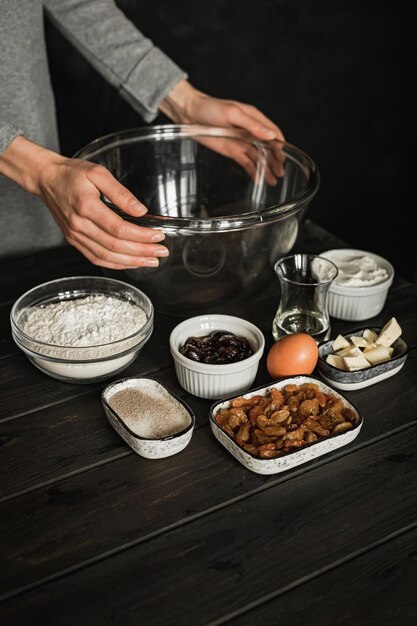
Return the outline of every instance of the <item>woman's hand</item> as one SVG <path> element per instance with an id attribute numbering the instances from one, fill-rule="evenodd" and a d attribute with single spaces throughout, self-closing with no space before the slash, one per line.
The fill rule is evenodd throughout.
<path id="1" fill-rule="evenodd" d="M 101 193 L 123 212 L 133 217 L 143 216 L 147 210 L 130 191 L 118 182 L 106 168 L 91 162 L 68 158 L 34 144 L 22 136 L 17 136 L 0 156 L 0 173 L 14 181 L 26 190 L 40 197 L 49 209 L 68 242 L 76 248 L 94 264 L 113 269 L 123 269 L 141 267 L 155 267 L 159 265 L 158 257 L 168 256 L 168 249 L 159 243 L 166 237 L 159 231 L 129 223 L 106 206 L 100 198 Z M 261 141 L 284 140 L 283 134 L 277 125 L 251 105 L 211 97 L 197 90 L 186 81 L 181 80 L 160 104 L 160 110 L 176 123 L 187 123 L 244 129 Z M 208 137 L 203 140 L 207 146 L 239 162 L 253 179 L 257 180 L 258 169 L 257 152 L 252 154 L 250 145 L 245 146 L 239 141 L 225 141 L 217 137 Z M 276 183 L 276 177 L 282 175 L 282 153 L 278 148 L 271 151 L 273 156 L 267 166 L 266 179 L 271 184 Z"/>
<path id="2" fill-rule="evenodd" d="M 132 224 L 117 215 L 100 200 L 100 193 L 104 194 L 112 203 L 128 215 L 135 217 L 143 216 L 147 210 L 134 195 L 119 183 L 106 168 L 90 162 L 77 159 L 66 158 L 54 152 L 44 149 L 19 135 L 0 156 L 0 172 L 13 180 L 28 191 L 38 196 L 44 201 L 68 242 L 76 248 L 94 264 L 108 268 L 119 269 L 142 267 L 155 267 L 159 265 L 158 257 L 168 256 L 168 249 L 164 246 L 158 244 L 166 237 L 159 231 Z"/>
<path id="3" fill-rule="evenodd" d="M 265 141 L 276 139 L 284 141 L 284 136 L 279 127 L 254 106 L 230 100 L 226 100 L 212 97 L 197 90 L 187 80 L 180 80 L 160 104 L 160 110 L 176 123 L 188 123 L 222 127 L 231 127 L 246 130 L 256 138 Z"/>
<path id="4" fill-rule="evenodd" d="M 212 97 L 197 90 L 185 80 L 180 80 L 160 104 L 159 109 L 173 121 L 180 124 L 197 124 L 245 130 L 258 140 L 271 142 L 271 147 L 265 168 L 259 161 L 259 150 L 248 143 L 230 139 L 225 140 L 220 137 L 205 137 L 198 141 L 211 149 L 228 157 L 239 163 L 254 181 L 259 182 L 263 175 L 269 184 L 274 185 L 279 177 L 284 175 L 283 164 L 284 158 L 281 148 L 281 142 L 286 140 L 279 127 L 254 106 L 230 100 L 226 100 Z"/>

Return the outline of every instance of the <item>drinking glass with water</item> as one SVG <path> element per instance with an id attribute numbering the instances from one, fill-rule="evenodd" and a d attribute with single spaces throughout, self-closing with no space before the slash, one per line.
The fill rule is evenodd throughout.
<path id="1" fill-rule="evenodd" d="M 279 259 L 274 267 L 280 282 L 281 296 L 277 312 L 273 321 L 272 331 L 275 341 L 288 334 L 303 332 L 311 335 L 318 343 L 329 338 L 330 334 L 330 320 L 327 305 L 327 295 L 329 287 L 338 274 L 338 268 L 334 263 L 320 256 L 308 254 L 296 254 Z"/>

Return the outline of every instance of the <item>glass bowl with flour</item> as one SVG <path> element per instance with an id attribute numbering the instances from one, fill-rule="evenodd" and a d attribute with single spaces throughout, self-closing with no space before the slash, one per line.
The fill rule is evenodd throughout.
<path id="1" fill-rule="evenodd" d="M 121 281 L 104 277 L 74 276 L 44 283 L 26 292 L 14 304 L 10 316 L 13 339 L 33 364 L 46 374 L 61 380 L 74 383 L 90 383 L 105 379 L 123 370 L 132 363 L 152 334 L 154 321 L 154 309 L 151 300 L 139 289 Z"/>

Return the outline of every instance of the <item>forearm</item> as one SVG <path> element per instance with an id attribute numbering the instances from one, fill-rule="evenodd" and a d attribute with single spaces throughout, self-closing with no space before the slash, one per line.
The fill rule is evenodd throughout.
<path id="1" fill-rule="evenodd" d="M 23 137 L 17 136 L 0 155 L 0 175 L 4 175 L 15 182 L 27 191 L 40 197 L 62 231 L 67 241 L 76 248 L 94 264 L 114 269 L 123 269 L 135 267 L 157 267 L 159 263 L 158 257 L 168 256 L 168 250 L 159 243 L 165 238 L 163 233 L 131 223 L 115 213 L 101 199 L 101 194 L 105 195 L 109 201 L 131 217 L 141 217 L 146 213 L 146 209 L 131 192 L 120 184 L 107 169 L 97 164 L 84 160 L 67 158 L 31 142 Z"/>
<path id="2" fill-rule="evenodd" d="M 146 36 L 115 6 L 114 0 L 43 0 L 49 17 L 63 34 L 104 77 L 143 117 L 148 122 L 152 121 L 158 112 L 158 105 L 175 84 L 187 75 Z"/>
<path id="3" fill-rule="evenodd" d="M 40 195 L 40 181 L 42 172 L 53 162 L 57 162 L 65 158 L 34 143 L 19 135 L 16 137 L 0 155 L 0 173 L 15 182 L 25 190 L 36 195 Z"/>
<path id="4" fill-rule="evenodd" d="M 160 102 L 159 109 L 164 114 L 170 119 L 176 123 L 192 123 L 193 121 L 190 110 L 191 101 L 195 98 L 196 94 L 202 94 L 195 89 L 187 80 L 180 80 L 169 92 L 165 98 Z"/>

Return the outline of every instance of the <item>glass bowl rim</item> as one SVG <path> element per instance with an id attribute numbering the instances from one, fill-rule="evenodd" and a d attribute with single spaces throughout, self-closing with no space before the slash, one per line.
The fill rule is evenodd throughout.
<path id="1" fill-rule="evenodd" d="M 154 323 L 154 307 L 152 302 L 148 296 L 142 291 L 133 285 L 119 280 L 107 277 L 82 275 L 59 278 L 39 284 L 23 293 L 13 304 L 10 314 L 10 321 L 13 333 L 17 335 L 20 344 L 22 338 L 40 347 L 73 350 L 80 354 L 83 352 L 90 351 L 95 348 L 108 348 L 119 345 L 122 347 L 124 343 L 134 339 L 138 334 L 144 332 L 147 336 Z M 144 324 L 135 332 L 121 339 L 110 342 L 88 346 L 73 346 L 52 344 L 35 339 L 23 331 L 18 324 L 18 320 L 16 317 L 16 311 L 24 298 L 32 295 L 38 290 L 42 288 L 58 284 L 64 281 L 81 280 L 88 279 L 92 280 L 97 279 L 106 283 L 122 285 L 140 294 L 145 300 L 149 306 L 150 312 L 149 316 Z M 124 352 L 130 352 L 132 348 L 137 348 L 143 342 L 140 342 L 129 348 L 105 357 L 100 357 L 93 359 L 76 359 L 56 357 L 39 353 L 29 349 L 25 346 L 33 355 L 49 359 L 55 361 L 76 363 L 97 362 L 103 360 L 107 360 L 123 356 Z M 69 300 L 77 299 L 74 297 L 70 297 Z"/>
<path id="2" fill-rule="evenodd" d="M 268 149 L 273 145 L 279 144 L 284 153 L 294 161 L 307 175 L 308 181 L 305 189 L 295 194 L 292 199 L 284 203 L 276 203 L 269 207 L 252 212 L 243 213 L 237 216 L 227 215 L 214 218 L 195 218 L 164 216 L 148 214 L 139 218 L 133 218 L 135 223 L 148 225 L 157 228 L 186 228 L 188 232 L 192 230 L 213 232 L 227 230 L 236 230 L 278 219 L 285 215 L 291 215 L 310 202 L 318 190 L 320 183 L 320 175 L 314 160 L 302 150 L 289 142 L 276 139 L 269 141 L 262 141 L 254 137 L 246 131 L 239 129 L 216 127 L 188 124 L 162 124 L 160 125 L 130 128 L 110 133 L 95 139 L 77 151 L 73 156 L 82 159 L 90 160 L 112 148 L 152 139 L 159 141 L 166 139 L 202 137 L 214 137 L 235 139 Z M 113 204 L 107 203 L 115 210 L 121 213 Z"/>

